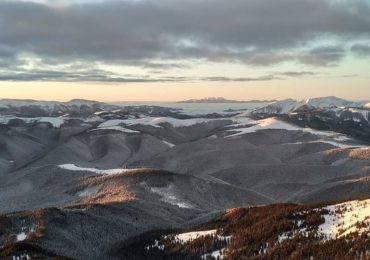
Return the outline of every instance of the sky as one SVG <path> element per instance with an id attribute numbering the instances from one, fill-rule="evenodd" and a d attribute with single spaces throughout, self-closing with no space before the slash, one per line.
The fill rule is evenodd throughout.
<path id="1" fill-rule="evenodd" d="M 51 100 L 68 100 L 74 98 L 81 98 L 105 101 L 174 101 L 187 99 L 220 96 L 235 100 L 264 99 L 305 98 L 331 95 L 354 100 L 370 100 L 370 0 L 160 0 L 42 0 L 36 1 L 0 0 L 0 98 L 19 98 Z"/>

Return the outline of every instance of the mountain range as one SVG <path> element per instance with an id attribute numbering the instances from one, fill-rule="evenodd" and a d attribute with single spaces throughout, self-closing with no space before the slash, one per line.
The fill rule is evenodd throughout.
<path id="1" fill-rule="evenodd" d="M 279 101 L 245 112 L 226 115 L 187 115 L 177 108 L 150 106 L 130 106 L 122 107 L 94 101 L 47 102 L 27 100 L 0 100 L 0 259 L 50 258 L 61 259 L 215 259 L 222 257 L 228 259 L 321 258 L 320 252 L 327 250 L 340 259 L 352 259 L 368 253 L 368 209 L 370 170 L 370 140 L 369 109 L 366 102 L 351 102 L 332 97 L 298 101 Z M 352 215 L 353 222 L 343 222 Z M 345 250 L 352 245 L 353 251 Z"/>

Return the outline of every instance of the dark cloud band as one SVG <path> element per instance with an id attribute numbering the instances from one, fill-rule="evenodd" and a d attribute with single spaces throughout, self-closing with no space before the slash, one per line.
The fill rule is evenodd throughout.
<path id="1" fill-rule="evenodd" d="M 231 1 L 217 0 L 164 0 L 130 1 L 106 1 L 57 7 L 22 1 L 0 1 L 0 67 L 16 69 L 20 61 L 17 57 L 23 53 L 30 53 L 37 56 L 44 63 L 68 63 L 77 59 L 83 63 L 100 62 L 110 64 L 124 65 L 141 63 L 144 68 L 167 69 L 161 64 L 157 65 L 153 60 L 170 60 L 176 62 L 192 59 L 200 59 L 216 62 L 237 62 L 255 66 L 265 66 L 290 61 L 317 66 L 336 65 L 347 53 L 345 46 L 350 39 L 370 39 L 370 6 L 368 1 L 300 0 L 235 0 Z M 325 42 L 326 37 L 333 37 L 338 40 L 335 45 L 316 47 L 309 47 L 314 43 Z M 352 51 L 358 53 L 369 52 L 364 46 L 353 46 Z M 178 68 L 183 65 L 177 65 L 167 67 Z"/>

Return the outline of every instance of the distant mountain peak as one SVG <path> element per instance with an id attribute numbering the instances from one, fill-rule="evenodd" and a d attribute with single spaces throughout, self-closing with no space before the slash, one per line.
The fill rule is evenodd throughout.
<path id="1" fill-rule="evenodd" d="M 73 99 L 67 102 L 65 103 L 101 103 L 101 102 L 93 100 L 81 99 Z"/>

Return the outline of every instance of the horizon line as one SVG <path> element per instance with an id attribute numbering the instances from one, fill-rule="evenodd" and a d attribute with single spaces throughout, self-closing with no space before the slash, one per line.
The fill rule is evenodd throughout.
<path id="1" fill-rule="evenodd" d="M 78 100 L 91 101 L 105 103 L 148 103 L 152 102 L 157 103 L 176 103 L 193 100 L 203 100 L 209 98 L 223 98 L 225 97 L 211 97 L 195 98 L 179 100 L 170 100 L 172 101 L 166 100 L 117 100 L 103 101 L 96 99 L 87 99 L 78 97 L 70 99 L 53 100 L 51 99 L 36 99 L 30 98 L 32 99 L 22 98 L 1 98 L 0 96 L 0 101 L 3 100 L 29 101 L 43 102 L 58 102 L 62 103 L 69 102 L 74 100 Z M 331 95 L 333 96 L 313 96 L 309 98 L 303 99 L 296 98 L 290 97 L 279 99 L 280 98 L 274 99 L 244 99 L 242 100 L 224 98 L 230 101 L 234 101 L 244 103 L 256 101 L 259 102 L 270 102 L 286 100 L 290 99 L 298 101 L 303 101 L 309 99 L 317 98 L 334 97 L 342 99 L 349 101 L 364 102 L 370 101 L 370 99 L 348 99 L 344 97 Z M 215 103 L 234 103 L 232 102 L 213 102 Z M 207 104 L 206 102 L 202 104 Z"/>

